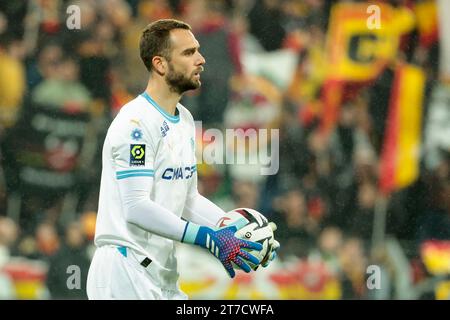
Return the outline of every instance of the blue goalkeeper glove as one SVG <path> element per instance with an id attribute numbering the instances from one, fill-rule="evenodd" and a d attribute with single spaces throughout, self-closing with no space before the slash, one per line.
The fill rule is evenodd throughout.
<path id="1" fill-rule="evenodd" d="M 259 264 L 260 262 L 256 257 L 244 250 L 244 248 L 258 250 L 262 250 L 262 245 L 258 243 L 252 242 L 235 237 L 235 232 L 241 227 L 239 223 L 218 229 L 214 229 L 209 227 L 196 225 L 196 224 L 188 222 L 181 242 L 195 244 L 209 250 L 222 264 L 231 278 L 234 278 L 235 274 L 232 263 L 236 264 L 240 268 L 249 274 L 251 270 L 250 266 L 243 260 L 243 258 L 255 264 Z"/>

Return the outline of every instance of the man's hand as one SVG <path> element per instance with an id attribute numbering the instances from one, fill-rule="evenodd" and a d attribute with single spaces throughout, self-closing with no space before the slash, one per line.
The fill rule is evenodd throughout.
<path id="1" fill-rule="evenodd" d="M 262 245 L 258 243 L 252 242 L 235 237 L 235 233 L 238 229 L 239 225 L 230 225 L 226 227 L 218 229 L 213 229 L 209 227 L 196 225 L 188 222 L 185 233 L 182 240 L 184 242 L 195 244 L 207 249 L 221 262 L 231 278 L 234 278 L 235 274 L 232 263 L 235 264 L 247 273 L 251 271 L 250 266 L 242 259 L 245 259 L 255 264 L 259 264 L 260 262 L 257 258 L 243 249 L 246 248 L 252 250 L 262 250 Z"/>

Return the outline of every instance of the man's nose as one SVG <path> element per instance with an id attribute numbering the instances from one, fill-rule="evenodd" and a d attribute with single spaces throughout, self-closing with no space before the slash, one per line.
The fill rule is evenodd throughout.
<path id="1" fill-rule="evenodd" d="M 199 54 L 198 65 L 203 65 L 207 62 L 206 61 L 202 54 L 198 53 Z"/>

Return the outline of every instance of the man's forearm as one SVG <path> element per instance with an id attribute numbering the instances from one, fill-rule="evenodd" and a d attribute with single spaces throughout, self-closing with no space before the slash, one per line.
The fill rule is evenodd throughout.
<path id="1" fill-rule="evenodd" d="M 225 212 L 219 207 L 209 200 L 197 192 L 197 193 L 189 198 L 184 209 L 183 216 L 186 220 L 193 222 L 197 224 L 209 226 L 214 227 L 220 218 L 224 216 Z"/>
<path id="2" fill-rule="evenodd" d="M 144 200 L 136 201 L 131 205 L 125 208 L 126 216 L 126 221 L 135 225 L 147 231 L 161 236 L 167 238 L 178 241 L 181 241 L 186 225 L 186 221 L 184 221 L 173 213 L 155 202 L 148 199 L 142 199 Z"/>
<path id="3" fill-rule="evenodd" d="M 153 183 L 151 178 L 141 177 L 133 177 L 135 178 L 121 180 L 119 186 L 121 201 L 127 222 L 135 225 L 146 231 L 177 241 L 181 241 L 186 225 L 186 221 L 184 221 L 174 213 L 155 202 L 150 199 L 149 194 Z"/>

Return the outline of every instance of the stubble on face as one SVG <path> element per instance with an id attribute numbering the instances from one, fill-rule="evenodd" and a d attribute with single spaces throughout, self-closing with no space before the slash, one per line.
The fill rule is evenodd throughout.
<path id="1" fill-rule="evenodd" d="M 201 81 L 192 79 L 193 75 L 187 76 L 181 72 L 176 71 L 172 63 L 169 62 L 169 69 L 165 79 L 171 91 L 180 94 L 180 95 L 187 91 L 191 90 L 195 90 L 201 86 Z"/>

